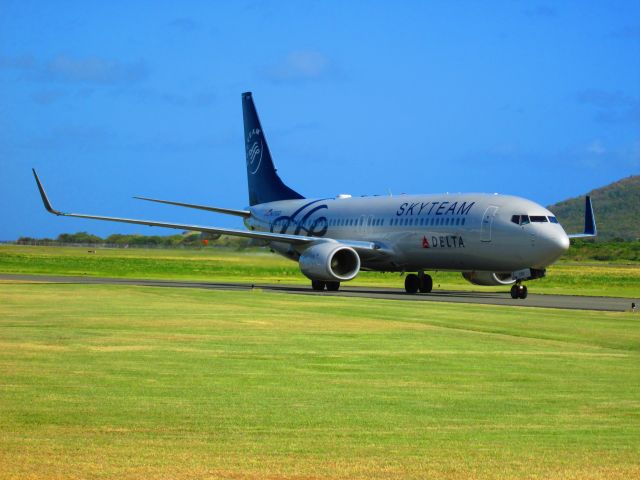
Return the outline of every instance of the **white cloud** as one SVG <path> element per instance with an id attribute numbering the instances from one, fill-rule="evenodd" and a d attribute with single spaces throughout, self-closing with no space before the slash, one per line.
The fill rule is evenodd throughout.
<path id="1" fill-rule="evenodd" d="M 78 83 L 104 85 L 124 84 L 137 82 L 144 79 L 148 76 L 148 70 L 145 64 L 141 61 L 130 63 L 96 57 L 77 58 L 66 55 L 59 55 L 47 61 L 39 61 L 32 56 L 10 57 L 0 57 L 0 68 L 16 70 L 24 73 L 27 78 L 46 82 L 69 83 Z"/>
<path id="2" fill-rule="evenodd" d="M 198 23 L 191 18 L 187 17 L 181 17 L 173 20 L 169 22 L 168 26 L 184 33 L 188 32 L 192 32 L 198 28 Z"/>
<path id="3" fill-rule="evenodd" d="M 587 146 L 587 152 L 591 154 L 599 156 L 604 154 L 607 153 L 607 149 L 604 147 L 603 143 L 599 140 L 595 140 Z"/>
<path id="4" fill-rule="evenodd" d="M 292 51 L 284 58 L 276 64 L 263 69 L 264 76 L 268 79 L 277 82 L 288 82 L 309 81 L 321 79 L 327 76 L 334 70 L 332 65 L 328 58 L 323 54 L 317 51 L 309 50 L 304 50 L 300 51 Z"/>

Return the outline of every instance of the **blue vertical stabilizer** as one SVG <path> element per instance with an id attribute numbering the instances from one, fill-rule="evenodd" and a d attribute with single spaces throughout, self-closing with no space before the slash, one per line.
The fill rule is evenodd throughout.
<path id="1" fill-rule="evenodd" d="M 251 206 L 258 204 L 281 200 L 294 199 L 300 199 L 305 198 L 284 184 L 276 172 L 267 143 L 253 100 L 251 92 L 244 92 L 242 98 L 246 159 L 249 196 L 249 202 Z"/>

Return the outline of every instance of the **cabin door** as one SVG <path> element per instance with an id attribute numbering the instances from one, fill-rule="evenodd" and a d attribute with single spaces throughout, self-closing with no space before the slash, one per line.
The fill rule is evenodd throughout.
<path id="1" fill-rule="evenodd" d="M 481 242 L 491 242 L 492 236 L 492 226 L 494 218 L 499 207 L 493 206 L 489 206 L 486 210 L 483 216 L 481 228 Z"/>

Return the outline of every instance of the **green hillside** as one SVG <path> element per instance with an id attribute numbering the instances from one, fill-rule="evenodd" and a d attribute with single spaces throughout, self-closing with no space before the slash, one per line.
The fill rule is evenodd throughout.
<path id="1" fill-rule="evenodd" d="M 592 196 L 593 206 L 598 228 L 598 240 L 610 240 L 616 238 L 631 240 L 640 239 L 640 175 L 634 175 L 595 190 L 588 193 Z M 557 217 L 567 232 L 582 232 L 584 221 L 584 195 L 560 202 L 548 207 Z"/>

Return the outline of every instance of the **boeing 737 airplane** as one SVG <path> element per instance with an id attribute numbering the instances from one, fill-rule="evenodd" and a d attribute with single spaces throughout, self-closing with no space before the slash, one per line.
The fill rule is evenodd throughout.
<path id="1" fill-rule="evenodd" d="M 568 248 L 572 237 L 595 237 L 597 233 L 590 197 L 586 197 L 584 233 L 567 235 L 552 212 L 532 201 L 514 196 L 491 194 L 447 194 L 353 197 L 344 194 L 328 198 L 308 199 L 285 185 L 276 172 L 251 93 L 242 93 L 246 163 L 250 207 L 239 210 L 140 197 L 144 200 L 238 216 L 244 219 L 245 230 L 61 212 L 53 208 L 35 171 L 34 175 L 46 210 L 56 215 L 161 227 L 201 232 L 204 238 L 216 238 L 222 235 L 247 237 L 261 241 L 273 250 L 298 263 L 303 274 L 310 279 L 313 290 L 339 290 L 340 283 L 354 279 L 361 270 L 407 273 L 404 284 L 407 294 L 432 292 L 433 281 L 426 271 L 444 270 L 461 272 L 465 279 L 476 285 L 511 286 L 511 298 L 527 298 L 527 288 L 522 282 L 543 277 L 547 267 L 556 261 Z"/>

